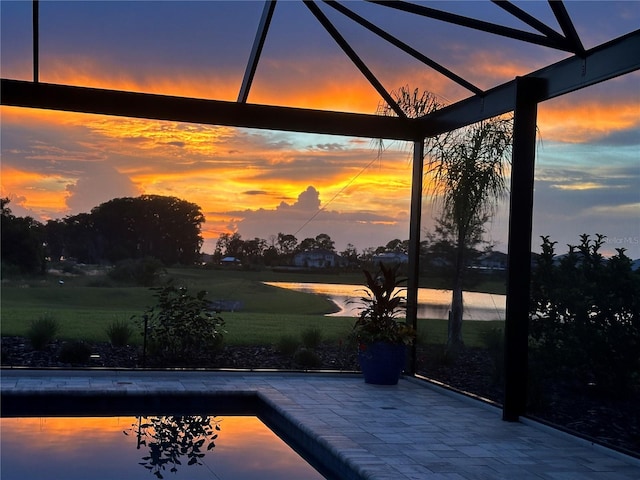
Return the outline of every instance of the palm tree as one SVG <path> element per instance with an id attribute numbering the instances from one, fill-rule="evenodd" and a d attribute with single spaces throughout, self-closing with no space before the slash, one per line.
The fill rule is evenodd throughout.
<path id="1" fill-rule="evenodd" d="M 448 330 L 448 350 L 455 350 L 463 345 L 462 332 L 463 306 L 463 283 L 466 267 L 466 254 L 484 231 L 484 226 L 495 214 L 499 202 L 508 192 L 506 176 L 512 141 L 512 117 L 496 117 L 429 140 L 429 145 L 425 169 L 429 178 L 428 183 L 435 201 L 441 208 L 440 222 L 448 225 L 454 235 L 455 247 L 454 275 L 452 289 L 452 299 Z"/>
<path id="2" fill-rule="evenodd" d="M 510 115 L 490 119 L 425 140 L 425 171 L 427 188 L 441 212 L 439 221 L 441 225 L 447 225 L 455 239 L 455 254 L 451 309 L 448 330 L 447 350 L 454 351 L 463 345 L 462 333 L 463 301 L 462 291 L 466 259 L 465 253 L 483 233 L 486 222 L 494 216 L 499 202 L 508 192 L 506 177 L 512 141 L 512 131 L 513 121 Z M 430 92 L 420 93 L 418 89 L 411 90 L 406 86 L 393 93 L 397 103 L 409 117 L 419 117 L 433 112 L 445 106 Z M 384 106 L 378 110 L 383 116 L 392 114 L 390 108 Z"/>

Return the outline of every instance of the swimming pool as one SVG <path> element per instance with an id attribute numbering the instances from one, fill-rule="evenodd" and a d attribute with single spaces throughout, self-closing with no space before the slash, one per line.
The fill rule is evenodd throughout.
<path id="1" fill-rule="evenodd" d="M 356 479 L 360 477 L 330 451 L 320 445 L 254 392 L 186 394 L 175 393 L 159 394 L 68 394 L 62 393 L 2 395 L 2 452 L 1 473 L 3 479 L 67 478 L 71 480 L 83 478 L 102 479 L 206 478 L 244 480 L 271 479 Z"/>
<path id="2" fill-rule="evenodd" d="M 170 478 L 175 480 L 188 479 L 209 479 L 258 480 L 269 479 L 292 480 L 300 479 L 319 480 L 326 478 L 254 416 L 229 416 L 219 417 L 195 415 L 189 416 L 87 417 L 54 417 L 6 418 L 0 419 L 2 432 L 0 470 L 3 480 L 30 480 L 60 478 L 68 480 L 103 479 L 141 479 Z"/>

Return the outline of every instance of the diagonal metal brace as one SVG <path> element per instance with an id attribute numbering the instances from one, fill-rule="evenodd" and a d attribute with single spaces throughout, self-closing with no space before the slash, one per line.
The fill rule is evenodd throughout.
<path id="1" fill-rule="evenodd" d="M 251 86 L 257 67 L 266 37 L 276 4 L 276 0 L 266 0 L 254 42 L 241 87 L 237 101 L 240 103 L 246 103 Z"/>
<path id="2" fill-rule="evenodd" d="M 341 48 L 344 52 L 378 92 L 400 118 L 407 118 L 405 113 L 386 90 L 375 76 L 369 69 L 329 20 L 321 11 L 317 5 L 313 1 L 305 0 L 304 3 Z"/>

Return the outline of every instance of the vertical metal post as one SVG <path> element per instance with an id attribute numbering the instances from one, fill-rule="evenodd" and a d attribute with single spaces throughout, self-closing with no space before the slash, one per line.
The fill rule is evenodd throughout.
<path id="1" fill-rule="evenodd" d="M 516 96 L 514 116 L 509 227 L 507 290 L 505 332 L 505 393 L 503 411 L 503 421 L 517 421 L 526 409 L 528 374 L 528 323 L 531 267 L 531 244 L 533 213 L 533 199 L 537 105 L 544 82 L 534 78 L 516 78 Z"/>
<path id="2" fill-rule="evenodd" d="M 420 242 L 422 202 L 424 143 L 423 139 L 413 143 L 413 158 L 412 181 L 408 261 L 407 307 L 406 318 L 406 322 L 417 329 L 417 311 L 418 301 Z M 414 341 L 410 352 L 407 364 L 407 371 L 411 374 L 415 374 L 416 368 L 416 346 Z"/>
<path id="3" fill-rule="evenodd" d="M 142 367 L 146 369 L 146 358 L 147 348 L 148 326 L 148 315 L 144 313 L 143 319 L 144 317 L 144 322 L 143 343 L 143 352 Z"/>
<path id="4" fill-rule="evenodd" d="M 34 83 L 39 83 L 39 0 L 33 0 L 32 5 L 32 16 L 33 40 L 32 38 L 33 46 L 33 79 Z"/>

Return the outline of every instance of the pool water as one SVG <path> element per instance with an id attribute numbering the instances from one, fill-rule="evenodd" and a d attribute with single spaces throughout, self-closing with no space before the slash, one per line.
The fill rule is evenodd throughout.
<path id="1" fill-rule="evenodd" d="M 152 416 L 0 418 L 1 435 L 0 474 L 2 480 L 30 480 L 60 478 L 68 479 L 116 480 L 165 478 L 177 480 L 187 479 L 254 480 L 321 479 L 325 478 L 270 429 L 257 416 Z"/>

